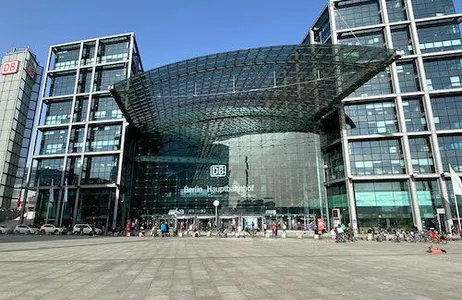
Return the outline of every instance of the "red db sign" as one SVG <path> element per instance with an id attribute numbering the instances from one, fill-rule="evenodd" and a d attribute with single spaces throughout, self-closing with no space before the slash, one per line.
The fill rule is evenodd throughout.
<path id="1" fill-rule="evenodd" d="M 17 60 L 15 61 L 8 61 L 3 63 L 0 70 L 2 75 L 5 75 L 17 73 L 19 69 L 19 61 Z"/>

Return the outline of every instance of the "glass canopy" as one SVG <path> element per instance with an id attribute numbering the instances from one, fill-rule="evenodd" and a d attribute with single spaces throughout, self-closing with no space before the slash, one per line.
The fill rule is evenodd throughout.
<path id="1" fill-rule="evenodd" d="M 156 68 L 115 84 L 110 90 L 128 121 L 144 134 L 158 134 L 165 136 L 173 133 L 182 135 L 199 143 L 223 140 L 248 134 L 257 134 L 277 132 L 312 132 L 317 131 L 318 120 L 345 97 L 381 71 L 399 57 L 396 51 L 390 49 L 361 46 L 333 45 L 284 45 L 234 51 L 203 56 Z"/>

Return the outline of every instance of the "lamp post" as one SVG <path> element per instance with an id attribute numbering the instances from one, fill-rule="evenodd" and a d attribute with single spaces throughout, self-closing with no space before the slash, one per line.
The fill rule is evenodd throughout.
<path id="1" fill-rule="evenodd" d="M 218 233 L 218 207 L 220 203 L 219 200 L 215 200 L 213 203 L 213 204 L 215 208 L 215 222 L 217 230 Z"/>

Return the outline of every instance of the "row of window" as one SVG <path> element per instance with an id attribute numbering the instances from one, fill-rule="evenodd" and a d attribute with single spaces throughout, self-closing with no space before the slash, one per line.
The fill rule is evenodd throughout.
<path id="1" fill-rule="evenodd" d="M 112 97 L 106 96 L 102 96 L 100 97 L 95 97 L 91 100 L 90 121 L 116 119 L 122 118 L 122 114 L 115 101 Z M 72 104 L 72 99 L 58 100 L 60 101 L 49 102 L 46 107 L 45 118 L 42 123 L 45 125 L 52 125 L 65 124 L 69 123 L 70 119 Z M 88 97 L 77 97 L 74 108 L 73 121 L 78 122 L 88 121 L 87 118 L 88 103 L 89 101 Z"/>
<path id="2" fill-rule="evenodd" d="M 83 48 L 80 50 L 80 44 L 55 48 L 52 53 L 50 70 L 59 70 L 76 67 L 79 65 L 79 57 L 81 66 L 97 63 L 106 63 L 127 60 L 129 57 L 129 37 L 122 37 L 120 38 L 116 38 L 104 40 L 101 40 L 97 51 L 97 56 L 95 59 L 96 42 L 93 41 L 84 43 Z M 82 55 L 79 54 L 82 49 Z"/>
<path id="3" fill-rule="evenodd" d="M 461 32 L 458 24 L 452 21 L 446 22 L 447 23 L 426 25 L 421 25 L 417 27 L 417 32 L 419 40 L 419 46 L 421 53 L 427 53 L 447 51 L 458 50 L 462 50 L 462 45 Z M 337 40 L 340 44 L 385 47 L 387 46 L 385 41 L 383 29 L 370 29 L 368 30 L 360 31 L 353 34 L 347 33 L 342 33 Z M 401 49 L 406 54 L 410 55 L 415 53 L 413 41 L 412 41 L 409 28 L 406 24 L 406 26 L 391 27 L 391 34 L 393 46 L 388 45 L 388 48 Z"/>
<path id="4" fill-rule="evenodd" d="M 68 179 L 68 184 L 73 185 L 81 184 L 102 184 L 113 183 L 116 181 L 117 173 L 118 155 L 102 155 L 100 156 L 85 156 L 82 164 L 81 157 L 71 157 L 67 160 L 66 173 L 65 179 Z M 63 170 L 64 158 L 56 158 L 54 159 L 43 159 L 34 161 L 35 185 L 46 186 L 51 185 L 52 179 L 56 185 L 60 181 Z"/>
<path id="5" fill-rule="evenodd" d="M 94 81 L 92 84 L 92 69 L 82 69 L 77 80 L 77 71 L 61 73 L 51 74 L 47 80 L 46 85 L 46 90 L 45 95 L 48 97 L 74 94 L 74 89 L 78 93 L 86 93 L 107 90 L 110 85 L 123 80 L 127 78 L 127 69 L 125 65 L 121 66 L 117 65 L 116 66 L 98 67 L 95 72 L 94 77 Z"/>
<path id="6" fill-rule="evenodd" d="M 348 0 L 346 1 L 340 1 L 336 3 L 335 15 L 336 25 L 338 29 L 349 29 L 357 27 L 379 24 L 383 22 L 380 14 L 381 10 L 380 5 L 378 0 L 372 0 L 359 2 L 357 1 Z M 455 8 L 452 0 L 413 0 L 412 3 L 415 19 L 425 18 L 453 14 L 455 13 Z M 388 17 L 390 22 L 395 22 L 404 21 L 410 19 L 408 15 L 408 10 L 405 4 L 405 0 L 386 0 L 386 8 L 388 12 Z"/>
<path id="7" fill-rule="evenodd" d="M 85 144 L 85 151 L 90 152 L 107 151 L 120 150 L 120 145 L 121 125 L 94 125 L 89 127 L 89 130 Z M 41 138 L 39 154 L 65 154 L 68 129 L 59 129 L 55 130 L 44 130 Z M 74 126 L 71 131 L 69 147 L 67 152 L 72 153 L 82 152 L 84 147 L 84 133 L 85 127 L 78 126 Z"/>
<path id="8" fill-rule="evenodd" d="M 345 105 L 345 112 L 351 121 L 347 132 L 350 136 L 359 135 L 394 133 L 399 132 L 396 107 L 394 101 L 388 101 L 384 102 L 375 102 Z M 462 95 L 449 95 L 445 96 L 435 96 L 431 98 L 431 103 L 433 114 L 433 119 L 436 130 L 458 129 L 462 129 Z M 428 129 L 424 107 L 420 98 L 411 98 L 402 100 L 402 104 L 407 131 L 424 131 Z"/>
<path id="9" fill-rule="evenodd" d="M 404 158 L 401 142 L 399 139 L 385 139 L 383 140 L 372 140 L 353 142 L 349 142 L 349 148 L 350 162 L 352 175 L 369 175 L 402 174 L 406 173 Z M 435 173 L 435 168 L 429 138 L 427 137 L 420 137 L 416 138 L 409 138 L 409 143 L 411 158 L 411 162 L 414 173 Z M 449 164 L 457 171 L 462 172 L 462 136 L 458 135 L 452 135 L 450 136 L 439 136 L 438 141 L 443 167 L 445 171 L 449 170 Z"/>
<path id="10" fill-rule="evenodd" d="M 426 86 L 429 91 L 462 88 L 462 57 L 446 59 L 432 59 L 424 60 L 424 65 L 426 80 Z M 389 67 L 385 71 L 381 72 L 364 84 L 354 92 L 349 95 L 349 97 L 363 97 L 387 94 L 392 94 L 393 88 Z M 423 90 L 419 82 L 419 76 L 416 65 L 411 61 L 406 63 L 396 63 L 397 69 L 398 81 L 401 93 L 416 92 Z"/>

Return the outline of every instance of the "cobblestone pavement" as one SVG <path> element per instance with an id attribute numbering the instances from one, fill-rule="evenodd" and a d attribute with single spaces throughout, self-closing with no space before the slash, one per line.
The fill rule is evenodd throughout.
<path id="1" fill-rule="evenodd" d="M 432 299 L 462 299 L 460 288 L 462 257 L 462 243 L 454 242 L 444 246 L 448 254 L 434 255 L 424 252 L 429 245 L 423 244 L 360 241 L 356 243 L 337 244 L 330 240 L 294 239 L 270 239 L 202 238 L 99 237 L 97 238 L 19 242 L 11 243 L 4 241 L 0 242 L 0 299 L 28 300 L 33 299 L 55 300 L 60 299 L 183 299 L 391 299 L 421 300 Z"/>

